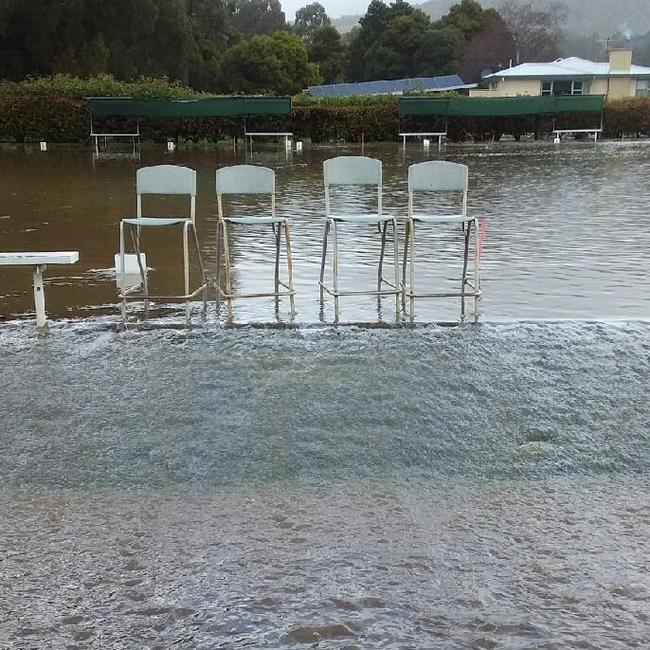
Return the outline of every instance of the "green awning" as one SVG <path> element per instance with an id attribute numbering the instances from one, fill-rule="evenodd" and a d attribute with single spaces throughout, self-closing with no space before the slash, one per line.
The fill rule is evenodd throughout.
<path id="1" fill-rule="evenodd" d="M 237 117 L 265 115 L 291 115 L 291 97 L 224 97 L 222 98 L 191 100 L 141 100 L 130 98 L 91 98 L 87 100 L 89 110 L 92 116 L 103 117 L 143 117 L 166 118 L 192 118 Z"/>
<path id="2" fill-rule="evenodd" d="M 405 97 L 400 99 L 399 104 L 400 116 L 411 116 L 434 115 L 441 116 L 492 117 L 506 117 L 528 115 L 588 112 L 601 113 L 604 105 L 604 97 L 600 95 L 585 95 L 583 96 L 544 96 L 501 98 L 433 97 Z"/>

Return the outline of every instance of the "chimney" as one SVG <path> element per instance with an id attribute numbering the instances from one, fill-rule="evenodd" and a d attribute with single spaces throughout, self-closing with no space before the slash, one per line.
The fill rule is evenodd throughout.
<path id="1" fill-rule="evenodd" d="M 614 72 L 625 73 L 625 72 L 630 73 L 632 62 L 632 49 L 629 47 L 610 47 L 608 51 L 609 55 L 609 69 L 610 73 Z"/>

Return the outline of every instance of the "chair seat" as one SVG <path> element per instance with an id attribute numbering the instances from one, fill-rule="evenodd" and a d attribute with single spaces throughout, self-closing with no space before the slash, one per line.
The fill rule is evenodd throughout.
<path id="1" fill-rule="evenodd" d="M 412 219 L 417 222 L 424 223 L 458 223 L 471 222 L 475 220 L 475 218 L 470 216 L 459 214 L 461 215 L 437 215 L 413 214 Z"/>
<path id="2" fill-rule="evenodd" d="M 336 215 L 332 214 L 328 216 L 330 221 L 361 224 L 376 224 L 394 220 L 393 215 L 385 214 L 380 215 L 376 214 L 348 215 Z"/>
<path id="3" fill-rule="evenodd" d="M 224 221 L 228 223 L 249 225 L 260 224 L 277 224 L 286 222 L 286 218 L 278 216 L 252 216 L 248 217 L 225 217 Z"/>
<path id="4" fill-rule="evenodd" d="M 186 222 L 191 222 L 191 219 L 187 218 L 178 218 L 150 217 L 143 217 L 139 218 L 133 218 L 123 219 L 123 223 L 135 226 L 160 226 L 158 227 L 184 224 Z"/>

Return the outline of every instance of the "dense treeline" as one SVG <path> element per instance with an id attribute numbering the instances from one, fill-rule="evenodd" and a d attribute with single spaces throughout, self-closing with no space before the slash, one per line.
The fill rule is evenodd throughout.
<path id="1" fill-rule="evenodd" d="M 19 83 L 6 82 L 0 85 L 0 141 L 35 142 L 40 140 L 69 143 L 88 141 L 89 118 L 84 97 L 126 95 L 139 98 L 170 98 L 187 99 L 209 96 L 178 84 L 171 84 L 155 79 L 142 79 L 133 83 L 121 82 L 106 76 L 86 80 L 60 75 L 53 78 L 30 80 Z M 294 98 L 294 111 L 291 117 L 261 117 L 247 122 L 250 129 L 262 131 L 292 130 L 297 137 L 318 142 L 396 141 L 398 131 L 439 131 L 443 125 L 434 118 L 411 118 L 399 120 L 398 98 L 392 96 L 318 99 L 300 95 Z M 161 120 L 147 119 L 141 124 L 144 140 L 163 142 L 169 137 L 184 141 L 214 141 L 243 135 L 243 121 L 230 119 Z M 452 118 L 449 123 L 449 136 L 452 141 L 499 139 L 503 134 L 518 136 L 532 132 L 541 137 L 553 129 L 551 116 L 532 116 L 517 118 Z M 605 112 L 605 135 L 609 137 L 636 136 L 650 136 L 650 99 L 636 98 L 608 103 Z M 568 128 L 592 128 L 599 116 L 575 114 L 558 117 L 559 123 Z M 101 124 L 107 131 L 124 130 L 134 126 L 123 118 Z"/>
<path id="2" fill-rule="evenodd" d="M 0 78 L 12 80 L 66 73 L 83 77 L 109 73 L 119 80 L 132 80 L 142 76 L 161 77 L 179 81 L 195 89 L 226 93 L 294 93 L 316 83 L 458 73 L 477 80 L 482 69 L 507 65 L 516 48 L 508 27 L 495 9 L 484 10 L 476 0 L 462 0 L 437 22 L 403 0 L 387 3 L 382 0 L 372 0 L 357 29 L 343 40 L 318 1 L 301 8 L 290 26 L 278 0 L 84 0 L 4 0 L 0 5 Z"/>

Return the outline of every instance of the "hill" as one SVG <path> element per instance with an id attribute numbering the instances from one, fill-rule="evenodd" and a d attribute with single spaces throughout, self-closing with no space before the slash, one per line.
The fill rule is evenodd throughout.
<path id="1" fill-rule="evenodd" d="M 603 39 L 615 33 L 629 31 L 635 34 L 644 34 L 650 31 L 650 19 L 649 0 L 562 0 L 568 10 L 568 17 L 566 25 L 567 32 L 576 35 L 590 35 L 597 34 Z M 435 20 L 446 14 L 452 5 L 459 0 L 428 0 L 424 3 L 412 2 Z M 359 16 L 346 16 L 332 22 L 342 32 L 347 32 L 357 23 Z M 496 7 L 503 4 L 503 0 L 479 0 L 483 7 Z M 532 4 L 545 5 L 549 4 L 549 0 L 533 0 Z M 530 0 L 516 0 L 522 3 Z"/>

